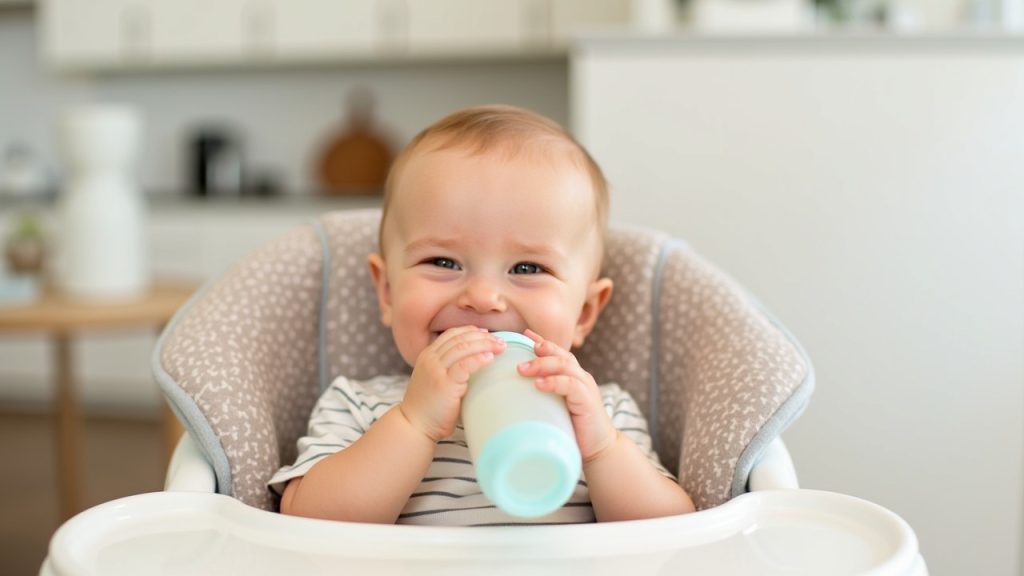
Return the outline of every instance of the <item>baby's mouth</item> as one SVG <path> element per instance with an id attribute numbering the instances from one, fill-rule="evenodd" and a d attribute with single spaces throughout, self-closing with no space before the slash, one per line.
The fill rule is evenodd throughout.
<path id="1" fill-rule="evenodd" d="M 490 332 L 508 331 L 517 332 L 523 332 L 523 330 L 521 329 L 502 327 L 491 327 L 481 326 L 479 327 L 484 328 Z M 430 343 L 434 342 L 440 335 L 450 328 L 442 330 L 430 330 Z"/>

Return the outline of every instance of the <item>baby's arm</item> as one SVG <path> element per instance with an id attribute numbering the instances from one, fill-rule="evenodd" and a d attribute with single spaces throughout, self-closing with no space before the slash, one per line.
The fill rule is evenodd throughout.
<path id="1" fill-rule="evenodd" d="M 688 494 L 679 484 L 664 475 L 655 468 L 634 442 L 617 430 L 614 442 L 600 453 L 584 461 L 584 471 L 597 521 L 629 520 L 682 514 L 693 512 L 695 508 Z"/>
<path id="2" fill-rule="evenodd" d="M 402 403 L 390 410 L 376 422 L 352 445 L 320 461 L 303 477 L 290 480 L 282 497 L 281 512 L 288 514 L 361 522 L 394 523 L 410 496 L 420 483 L 432 460 L 436 442 L 453 433 L 470 374 L 493 360 L 493 355 L 504 349 L 504 342 L 474 327 L 463 327 L 446 331 L 421 353 L 417 361 Z"/>
<path id="3" fill-rule="evenodd" d="M 600 393 L 592 376 L 581 368 L 572 354 L 529 330 L 527 334 L 534 340 L 538 359 L 520 367 L 520 374 L 537 378 L 536 384 L 539 390 L 559 394 L 566 399 L 583 460 L 583 466 L 594 511 L 598 521 L 628 520 L 682 514 L 694 511 L 692 500 L 683 488 L 657 470 L 634 442 L 616 430 L 604 409 Z"/>
<path id="4" fill-rule="evenodd" d="M 348 447 L 325 458 L 312 467 L 305 476 L 292 479 L 284 491 L 281 502 L 281 513 L 303 516 L 360 522 L 381 523 L 394 523 L 409 497 L 420 482 L 433 456 L 434 442 L 412 426 L 402 413 L 399 405 L 389 411 L 372 425 L 362 437 Z"/>

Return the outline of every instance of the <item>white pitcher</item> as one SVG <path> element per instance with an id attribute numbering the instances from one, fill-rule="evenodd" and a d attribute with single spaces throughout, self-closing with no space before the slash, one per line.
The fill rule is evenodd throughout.
<path id="1" fill-rule="evenodd" d="M 58 286 L 71 296 L 105 299 L 129 298 L 143 293 L 148 288 L 147 252 L 144 203 L 135 173 L 141 137 L 142 123 L 140 114 L 132 107 L 111 105 L 91 105 L 70 111 L 64 121 L 62 136 L 68 163 L 68 172 L 59 207 L 60 234 L 57 273 Z"/>

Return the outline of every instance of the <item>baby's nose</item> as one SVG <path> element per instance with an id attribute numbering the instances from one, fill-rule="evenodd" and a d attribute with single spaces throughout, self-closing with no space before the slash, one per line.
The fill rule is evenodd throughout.
<path id="1" fill-rule="evenodd" d="M 479 313 L 496 312 L 503 312 L 506 308 L 504 298 L 499 287 L 493 282 L 484 278 L 475 277 L 467 281 L 459 297 L 458 305 L 463 308 L 472 310 Z"/>

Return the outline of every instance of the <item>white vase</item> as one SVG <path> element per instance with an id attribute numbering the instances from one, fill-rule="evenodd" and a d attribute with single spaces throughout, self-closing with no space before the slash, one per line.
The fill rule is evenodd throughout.
<path id="1" fill-rule="evenodd" d="M 92 105 L 70 111 L 64 121 L 63 136 L 68 165 L 67 180 L 60 199 L 60 231 L 57 277 L 59 286 L 66 293 L 75 297 L 106 299 L 128 298 L 139 295 L 147 289 L 149 280 L 145 234 L 145 207 L 135 175 L 137 157 L 141 138 L 141 117 L 134 108 L 112 105 Z"/>

